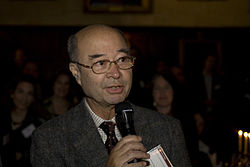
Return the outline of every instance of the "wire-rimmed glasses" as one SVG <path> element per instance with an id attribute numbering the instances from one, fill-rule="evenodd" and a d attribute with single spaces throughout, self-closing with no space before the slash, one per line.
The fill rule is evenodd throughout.
<path id="1" fill-rule="evenodd" d="M 136 58 L 132 56 L 124 56 L 114 61 L 111 61 L 107 59 L 101 60 L 94 63 L 91 66 L 83 64 L 78 62 L 72 61 L 72 63 L 75 63 L 85 68 L 93 69 L 91 70 L 96 74 L 101 74 L 107 72 L 110 68 L 112 63 L 113 63 L 119 67 L 119 69 L 126 70 L 132 68 L 134 66 L 134 62 Z"/>

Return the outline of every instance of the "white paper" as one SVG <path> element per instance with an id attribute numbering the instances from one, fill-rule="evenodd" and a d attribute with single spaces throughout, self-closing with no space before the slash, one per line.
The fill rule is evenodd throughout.
<path id="1" fill-rule="evenodd" d="M 173 167 L 173 166 L 170 161 L 166 154 L 165 153 L 162 147 L 160 146 L 162 145 L 160 145 L 156 146 L 156 147 L 152 149 L 147 152 L 148 153 L 150 154 L 150 159 L 146 160 L 149 161 L 150 163 L 149 167 Z"/>

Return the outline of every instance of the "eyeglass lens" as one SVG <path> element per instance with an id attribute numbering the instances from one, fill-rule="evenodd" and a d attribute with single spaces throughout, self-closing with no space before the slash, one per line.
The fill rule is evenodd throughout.
<path id="1" fill-rule="evenodd" d="M 134 60 L 133 57 L 127 56 L 126 57 L 122 57 L 115 61 L 106 60 L 102 60 L 97 62 L 93 64 L 92 68 L 95 73 L 103 73 L 107 71 L 110 67 L 112 63 L 114 63 L 121 69 L 128 69 L 132 67 L 133 65 Z"/>

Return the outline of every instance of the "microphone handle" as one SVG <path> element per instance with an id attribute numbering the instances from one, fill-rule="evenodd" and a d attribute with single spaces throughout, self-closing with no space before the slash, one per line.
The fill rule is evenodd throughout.
<path id="1" fill-rule="evenodd" d="M 142 161 L 144 161 L 148 164 L 145 166 L 149 166 L 150 164 L 151 163 L 147 160 L 133 159 L 135 160 L 130 161 L 129 164 L 132 163 L 136 163 Z"/>
<path id="2" fill-rule="evenodd" d="M 141 161 L 139 159 L 135 159 L 131 161 L 130 160 L 129 164 L 132 163 L 136 163 Z"/>

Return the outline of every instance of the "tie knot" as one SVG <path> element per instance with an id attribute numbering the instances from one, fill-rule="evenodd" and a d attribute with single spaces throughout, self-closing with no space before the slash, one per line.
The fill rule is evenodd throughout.
<path id="1" fill-rule="evenodd" d="M 100 128 L 107 134 L 105 135 L 109 135 L 109 133 L 114 131 L 115 125 L 115 123 L 108 121 L 103 122 L 100 126 Z"/>

